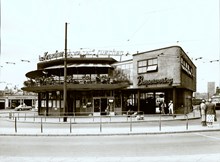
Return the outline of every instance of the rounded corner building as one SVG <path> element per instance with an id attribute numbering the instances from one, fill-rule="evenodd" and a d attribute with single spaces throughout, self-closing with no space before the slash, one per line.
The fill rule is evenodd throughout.
<path id="1" fill-rule="evenodd" d="M 21 90 L 38 93 L 38 115 L 54 115 L 58 116 L 67 115 L 94 115 L 92 116 L 106 115 L 107 108 L 109 115 L 123 115 L 129 110 L 136 112 L 141 112 L 145 114 L 155 114 L 158 106 L 159 102 L 163 101 L 168 105 L 169 100 L 173 100 L 174 109 L 174 113 L 186 113 L 192 110 L 192 96 L 196 89 L 196 67 L 180 46 L 172 46 L 134 54 L 133 59 L 122 61 L 118 61 L 111 57 L 117 51 L 106 51 L 100 54 L 97 52 L 82 54 L 79 52 L 68 53 L 66 60 L 66 66 L 64 66 L 64 52 L 58 52 L 51 54 L 45 53 L 43 57 L 39 57 L 39 62 L 36 70 L 25 73 L 28 80 L 24 82 L 24 86 Z M 64 107 L 64 81 L 66 81 L 66 111 Z M 66 79 L 64 73 L 66 69 Z"/>

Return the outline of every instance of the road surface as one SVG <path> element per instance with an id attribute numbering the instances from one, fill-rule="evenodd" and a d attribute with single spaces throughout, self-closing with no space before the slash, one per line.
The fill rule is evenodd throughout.
<path id="1" fill-rule="evenodd" d="M 119 161 L 117 162 L 126 161 L 140 161 L 140 162 L 148 160 L 153 161 L 185 161 L 183 162 L 192 161 L 202 162 L 209 161 L 220 161 L 220 132 L 202 132 L 198 133 L 168 134 L 146 135 L 114 136 L 87 136 L 55 137 L 47 136 L 49 137 L 29 136 L 0 136 L 0 162 L 9 161 L 61 161 Z"/>

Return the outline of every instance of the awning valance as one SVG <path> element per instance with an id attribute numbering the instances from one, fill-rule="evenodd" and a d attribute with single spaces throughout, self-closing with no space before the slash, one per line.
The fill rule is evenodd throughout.
<path id="1" fill-rule="evenodd" d="M 87 68 L 94 67 L 100 67 L 104 68 L 104 67 L 108 68 L 112 67 L 108 64 L 95 64 L 89 63 L 91 64 L 71 64 L 67 65 L 67 68 L 75 68 L 73 67 L 78 68 L 76 67 L 86 68 L 89 67 Z M 46 69 L 59 69 L 64 68 L 64 65 L 55 65 L 57 66 L 53 66 L 45 68 Z"/>

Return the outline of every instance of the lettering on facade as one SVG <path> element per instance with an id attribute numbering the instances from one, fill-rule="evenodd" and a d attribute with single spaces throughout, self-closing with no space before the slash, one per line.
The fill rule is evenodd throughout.
<path id="1" fill-rule="evenodd" d="M 39 56 L 39 61 L 43 61 L 55 59 L 59 58 L 64 57 L 64 52 L 57 52 L 53 54 L 48 54 L 48 52 L 45 52 L 43 56 Z"/>
<path id="2" fill-rule="evenodd" d="M 164 78 L 160 79 L 145 80 L 144 81 L 144 76 L 138 76 L 137 80 L 138 78 L 138 86 L 145 85 L 145 86 L 157 84 L 165 84 L 172 85 L 173 81 L 173 79 Z"/>
<path id="3" fill-rule="evenodd" d="M 114 56 L 120 56 L 124 54 L 126 52 L 122 51 L 117 51 L 113 49 L 114 50 L 97 50 L 97 52 L 94 48 L 93 50 L 84 50 L 72 51 L 67 53 L 67 57 L 71 58 L 72 57 L 79 55 L 83 55 L 83 56 L 87 55 L 89 56 L 96 55 L 96 56 L 100 55 L 111 56 L 109 55 Z M 63 58 L 64 56 L 64 52 L 57 52 L 52 54 L 48 54 L 48 52 L 45 52 L 43 56 L 39 56 L 39 61 L 45 61 L 59 58 Z"/>

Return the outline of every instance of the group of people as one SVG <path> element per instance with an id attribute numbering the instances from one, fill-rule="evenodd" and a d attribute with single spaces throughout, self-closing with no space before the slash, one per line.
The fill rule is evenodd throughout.
<path id="1" fill-rule="evenodd" d="M 169 102 L 167 107 L 165 102 L 160 102 L 159 105 L 159 109 L 161 114 L 174 114 L 173 106 L 173 102 L 171 99 L 170 102 Z"/>
<path id="2" fill-rule="evenodd" d="M 207 103 L 205 100 L 202 100 L 202 103 L 200 104 L 201 116 L 201 120 L 202 126 L 206 126 L 211 127 L 213 126 L 214 121 L 217 121 L 216 115 L 215 104 L 213 103 L 211 103 L 211 99 L 209 99 Z"/>

